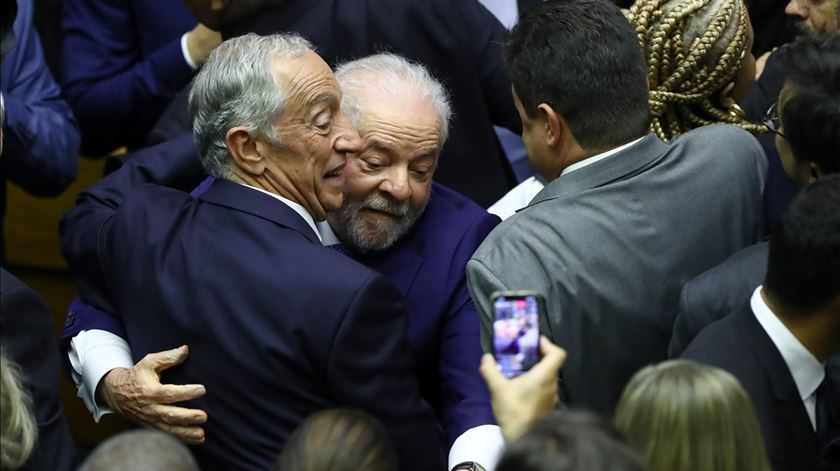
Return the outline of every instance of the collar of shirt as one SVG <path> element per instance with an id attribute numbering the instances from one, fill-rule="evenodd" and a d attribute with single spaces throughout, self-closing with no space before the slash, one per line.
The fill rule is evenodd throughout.
<path id="1" fill-rule="evenodd" d="M 758 286 L 754 292 L 750 300 L 752 310 L 756 318 L 780 353 L 788 367 L 803 401 L 811 397 L 822 382 L 825 375 L 824 367 L 801 343 L 776 316 L 765 302 L 761 295 L 762 286 Z"/>
<path id="2" fill-rule="evenodd" d="M 327 221 L 325 220 L 316 223 L 317 228 L 323 244 L 326 246 L 336 245 L 339 244 L 343 244 L 338 238 Z"/>
<path id="3" fill-rule="evenodd" d="M 642 140 L 645 137 L 642 137 L 626 144 L 594 156 L 585 159 L 575 163 L 565 168 L 560 175 L 562 176 L 580 169 L 611 156 L 623 150 L 628 148 Z"/>
<path id="4" fill-rule="evenodd" d="M 279 195 L 272 193 L 263 189 L 242 183 L 238 183 L 244 186 L 266 194 L 282 202 L 288 206 L 302 217 L 312 229 L 319 239 L 323 242 L 320 232 L 314 221 L 314 219 L 302 205 Z"/>

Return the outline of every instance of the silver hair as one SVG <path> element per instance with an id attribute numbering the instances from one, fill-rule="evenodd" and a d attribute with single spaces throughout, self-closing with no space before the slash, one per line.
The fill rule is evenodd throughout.
<path id="1" fill-rule="evenodd" d="M 174 471 L 198 471 L 199 467 L 187 447 L 174 438 L 160 431 L 148 430 L 132 430 L 110 438 L 98 446 L 88 457 L 78 471 L 105 471 L 117 469 L 124 471 L 163 470 Z"/>
<path id="2" fill-rule="evenodd" d="M 28 459 L 37 441 L 38 431 L 31 408 L 31 397 L 22 383 L 20 369 L 12 360 L 8 358 L 4 351 L 0 350 L 0 469 L 16 469 L 24 464 Z"/>
<path id="3" fill-rule="evenodd" d="M 207 173 L 213 176 L 230 179 L 234 176 L 230 153 L 226 146 L 226 132 L 233 127 L 244 126 L 251 132 L 269 139 L 274 144 L 281 144 L 274 125 L 286 104 L 286 85 L 279 83 L 271 68 L 277 58 L 292 58 L 302 56 L 306 51 L 315 49 L 308 41 L 295 34 L 281 34 L 262 36 L 247 34 L 224 42 L 212 52 L 192 83 L 189 98 L 189 109 L 193 123 L 192 128 L 201 161 Z"/>
<path id="4" fill-rule="evenodd" d="M 400 101 L 408 93 L 414 93 L 428 100 L 437 113 L 440 127 L 440 136 L 439 148 L 443 146 L 448 136 L 448 128 L 452 113 L 449 96 L 443 85 L 433 77 L 426 67 L 418 63 L 412 62 L 398 55 L 390 53 L 380 53 L 342 64 L 335 70 L 335 75 L 344 95 L 341 103 L 342 111 L 356 128 L 360 129 L 364 107 L 363 94 L 372 90 Z"/>

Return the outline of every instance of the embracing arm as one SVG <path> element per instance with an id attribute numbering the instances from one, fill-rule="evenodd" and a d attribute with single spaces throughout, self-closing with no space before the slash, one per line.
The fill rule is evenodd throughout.
<path id="1" fill-rule="evenodd" d="M 433 413 L 421 397 L 406 334 L 408 318 L 402 297 L 398 290 L 381 276 L 375 275 L 362 285 L 348 309 L 334 340 L 327 371 L 328 383 L 333 394 L 343 405 L 364 410 L 381 420 L 392 438 L 400 459 L 401 469 L 435 470 L 444 467 L 443 445 Z"/>

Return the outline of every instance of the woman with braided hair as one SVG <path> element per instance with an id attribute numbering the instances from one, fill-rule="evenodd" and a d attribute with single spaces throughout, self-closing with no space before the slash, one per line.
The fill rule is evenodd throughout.
<path id="1" fill-rule="evenodd" d="M 744 0 L 638 0 L 626 14 L 635 29 L 647 59 L 652 113 L 651 130 L 665 141 L 691 129 L 705 125 L 723 123 L 734 124 L 755 134 L 766 131 L 762 125 L 746 120 L 736 102 L 743 98 L 753 82 L 755 60 L 751 52 L 753 33 Z"/>

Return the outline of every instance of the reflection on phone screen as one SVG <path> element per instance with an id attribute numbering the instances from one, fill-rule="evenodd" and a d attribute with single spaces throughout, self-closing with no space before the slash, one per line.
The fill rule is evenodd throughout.
<path id="1" fill-rule="evenodd" d="M 538 302 L 534 296 L 526 296 L 514 298 L 509 298 L 500 296 L 494 300 L 495 317 L 494 326 L 494 349 L 497 366 L 503 375 L 510 378 L 520 375 L 532 367 L 539 360 L 539 337 Z"/>

